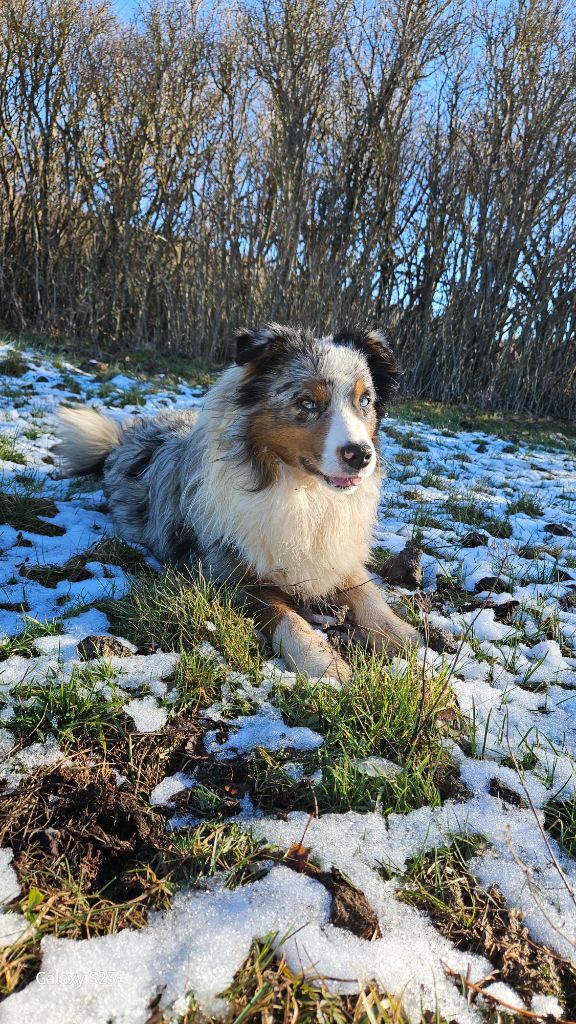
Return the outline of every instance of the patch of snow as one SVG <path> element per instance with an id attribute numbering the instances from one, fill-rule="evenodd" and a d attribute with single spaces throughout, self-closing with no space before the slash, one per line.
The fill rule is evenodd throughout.
<path id="1" fill-rule="evenodd" d="M 198 784 L 193 778 L 181 772 L 178 772 L 171 776 L 166 776 L 155 786 L 150 795 L 150 805 L 157 806 L 169 804 L 172 796 L 179 792 L 193 787 Z"/>
<path id="2" fill-rule="evenodd" d="M 168 712 L 166 709 L 159 707 L 153 696 L 147 696 L 140 699 L 134 699 L 124 705 L 124 709 L 129 716 L 133 719 L 135 725 L 136 731 L 144 733 L 161 731 L 166 723 L 168 716 Z"/>

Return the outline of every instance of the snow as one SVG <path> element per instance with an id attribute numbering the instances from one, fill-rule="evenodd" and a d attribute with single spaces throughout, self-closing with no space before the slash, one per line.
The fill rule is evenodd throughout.
<path id="1" fill-rule="evenodd" d="M 16 789 L 22 777 L 26 774 L 42 766 L 54 765 L 65 757 L 53 736 L 49 736 L 44 742 L 35 742 L 16 751 L 0 763 L 0 780 L 4 782 L 6 792 Z"/>
<path id="2" fill-rule="evenodd" d="M 563 1013 L 563 1009 L 557 999 L 553 996 L 549 996 L 539 994 L 532 996 L 531 1005 L 531 1011 L 545 1017 L 551 1017 L 556 1018 L 561 1017 Z"/>
<path id="3" fill-rule="evenodd" d="M 15 870 L 12 866 L 13 853 L 11 849 L 5 848 L 0 848 L 0 905 L 5 903 L 15 898 L 20 893 L 20 888 Z"/>
<path id="4" fill-rule="evenodd" d="M 191 788 L 197 784 L 195 780 L 181 772 L 178 772 L 171 776 L 166 776 L 155 786 L 150 795 L 150 804 L 153 806 L 170 805 L 170 800 L 172 796 L 187 789 Z"/>
<path id="5" fill-rule="evenodd" d="M 177 895 L 168 913 L 151 915 L 150 926 L 138 932 L 129 930 L 85 941 L 59 940 L 49 936 L 42 941 L 42 971 L 25 989 L 10 996 L 3 1005 L 2 1024 L 19 1024 L 24 1018 L 32 1024 L 105 1024 L 112 1019 L 128 1024 L 146 1024 L 151 1003 L 159 996 L 159 1008 L 175 1014 L 186 1012 L 185 993 L 192 992 L 204 1014 L 221 1014 L 227 1005 L 218 995 L 228 987 L 248 954 L 253 938 L 277 932 L 289 969 L 314 974 L 325 973 L 347 980 L 337 986 L 353 992 L 359 981 L 376 980 L 392 991 L 404 990 L 404 1008 L 417 1016 L 422 997 L 434 998 L 435 990 L 450 1014 L 465 1024 L 481 1019 L 452 983 L 440 980 L 431 966 L 439 967 L 441 959 L 451 968 L 468 972 L 472 980 L 481 978 L 489 966 L 483 958 L 458 952 L 415 912 L 396 902 L 396 914 L 387 921 L 386 934 L 374 942 L 363 941 L 329 924 L 330 896 L 321 883 L 277 865 L 260 881 L 235 889 L 216 888 Z"/>
<path id="6" fill-rule="evenodd" d="M 20 893 L 20 887 L 16 873 L 12 865 L 13 854 L 11 849 L 5 848 L 0 848 L 0 948 L 9 946 L 21 939 L 28 929 L 29 925 L 25 917 L 13 911 L 5 909 L 5 905 L 16 898 Z M 0 1020 L 2 1011 L 0 1007 Z"/>
<path id="7" fill-rule="evenodd" d="M 160 731 L 166 723 L 168 716 L 168 711 L 158 706 L 155 700 L 152 696 L 147 696 L 141 699 L 133 699 L 124 706 L 124 710 L 133 720 L 137 731 L 144 733 Z"/>
<path id="8" fill-rule="evenodd" d="M 462 600 L 459 606 L 446 597 L 429 613 L 429 623 L 451 633 L 459 647 L 454 655 L 421 649 L 417 654 L 431 676 L 440 672 L 456 698 L 471 740 L 464 750 L 451 735 L 443 741 L 471 796 L 463 801 L 420 807 L 406 814 L 328 813 L 312 819 L 304 812 L 264 817 L 246 791 L 235 821 L 282 850 L 303 839 L 321 868 L 338 867 L 365 895 L 379 919 L 382 936 L 369 943 L 329 924 L 330 898 L 323 885 L 276 863 L 264 877 L 234 889 L 219 875 L 202 890 L 180 891 L 165 914 L 151 914 L 147 927 L 81 941 L 43 937 L 41 973 L 0 1005 L 1 1024 L 26 1019 L 51 1023 L 147 1022 L 154 999 L 167 1015 L 185 1014 L 189 992 L 205 1014 L 224 1015 L 228 1006 L 219 994 L 231 983 L 255 939 L 276 931 L 289 967 L 326 975 L 335 991 L 356 991 L 361 980 L 375 980 L 387 994 L 401 998 L 408 1017 L 419 1022 L 423 1007 L 463 1024 L 484 1019 L 482 1007 L 470 1005 L 444 967 L 481 982 L 493 969 L 488 960 L 456 950 L 424 915 L 395 898 L 409 860 L 466 834 L 485 837 L 468 867 L 482 886 L 498 885 L 508 905 L 522 912 L 531 937 L 576 963 L 576 863 L 545 830 L 544 805 L 576 797 L 576 568 L 576 458 L 571 450 L 538 451 L 478 432 L 447 434 L 426 424 L 408 428 L 425 437 L 428 453 L 415 452 L 410 467 L 397 461 L 404 427 L 397 422 L 392 437 L 383 425 L 382 448 L 389 469 L 374 542 L 397 554 L 414 535 L 417 490 L 436 525 L 422 527 L 424 590 L 432 599 L 440 577 L 451 576 Z M 85 481 L 72 489 L 50 462 L 58 403 L 78 397 L 63 390 L 63 372 L 44 358 L 31 358 L 24 381 L 34 386 L 15 407 L 11 395 L 0 396 L 0 430 L 15 436 L 33 476 L 35 493 L 54 500 L 58 514 L 42 517 L 64 531 L 55 537 L 0 525 L 0 637 L 20 634 L 28 618 L 57 623 L 34 641 L 31 658 L 15 654 L 0 662 L 0 778 L 12 792 L 26 773 L 65 757 L 54 734 L 18 749 L 11 731 L 25 684 L 44 685 L 52 678 L 67 686 L 79 671 L 106 663 L 106 681 L 96 684 L 103 699 L 120 699 L 137 732 L 160 732 L 169 724 L 176 693 L 177 652 L 161 651 L 142 656 L 128 643 L 131 655 L 85 662 L 78 657 L 78 643 L 90 634 L 110 634 L 111 624 L 96 603 L 125 594 L 132 583 L 127 572 L 97 560 L 90 550 L 112 532 L 100 486 Z M 295 686 L 296 678 L 277 658 L 263 664 L 259 682 L 231 670 L 217 648 L 205 640 L 196 651 L 222 668 L 222 692 L 205 714 L 204 748 L 207 756 L 226 763 L 262 748 L 284 757 L 283 770 L 297 782 L 308 777 L 300 758 L 323 747 L 322 731 L 288 725 L 275 705 L 276 690 Z M 184 384 L 158 392 L 124 372 L 106 383 L 112 416 L 199 404 L 202 393 Z M 14 941 L 30 927 L 25 918 L 5 905 L 20 892 L 9 849 L 0 852 L 0 946 Z M 47 587 L 25 575 L 26 568 L 64 563 L 86 551 L 89 579 Z M 183 771 L 165 776 L 150 793 L 150 804 L 166 813 L 175 795 L 197 784 Z M 463 546 L 463 538 L 479 527 L 456 519 L 446 503 L 477 501 L 487 514 L 475 547 Z M 394 783 L 403 766 L 376 755 L 356 760 L 358 770 Z M 552 995 L 534 992 L 528 1008 L 542 1017 L 567 1015 Z M 100 403 L 97 378 L 65 364 L 87 402 Z M 0 490 L 20 490 L 21 465 L 0 462 Z M 523 1005 L 517 993 L 495 977 L 484 992 L 512 1005 Z M 544 514 L 507 513 L 508 504 L 523 497 L 535 499 Z M 138 383 L 145 405 L 123 408 L 123 393 Z M 503 539 L 490 534 L 489 519 L 509 522 L 512 536 Z M 550 522 L 566 526 L 570 535 L 558 537 L 545 530 Z M 168 821 L 169 829 L 195 824 L 189 815 Z M 498 587 L 478 592 L 480 582 L 494 576 L 502 582 Z M 35 441 L 23 436 L 32 423 L 41 433 Z M 390 671 L 401 673 L 407 666 L 397 658 Z M 313 786 L 323 778 L 319 768 L 308 779 Z M 215 625 L 208 619 L 204 626 L 214 639 Z"/>
<path id="9" fill-rule="evenodd" d="M 211 730 L 206 733 L 205 744 L 208 753 L 212 753 L 220 760 L 227 760 L 248 752 L 257 747 L 263 747 L 271 752 L 282 749 L 307 750 L 317 749 L 323 742 L 322 736 L 306 727 L 288 727 L 277 713 L 274 717 L 260 714 L 235 718 L 228 722 L 231 732 L 225 741 L 220 743 L 216 737 L 216 733 Z"/>

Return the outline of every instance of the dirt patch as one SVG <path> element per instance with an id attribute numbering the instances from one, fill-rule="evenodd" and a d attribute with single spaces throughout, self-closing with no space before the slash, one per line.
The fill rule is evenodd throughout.
<path id="1" fill-rule="evenodd" d="M 498 798 L 504 802 L 512 806 L 526 809 L 528 804 L 521 796 L 496 777 L 493 777 L 490 782 L 488 791 L 490 795 Z"/>
<path id="2" fill-rule="evenodd" d="M 509 585 L 505 580 L 500 577 L 494 576 L 486 576 L 476 582 L 474 590 L 478 593 L 485 592 L 489 592 L 497 594 L 504 593 L 508 589 Z"/>
<path id="3" fill-rule="evenodd" d="M 0 610 L 18 612 L 16 613 L 24 614 L 28 613 L 32 610 L 27 602 L 0 602 Z"/>
<path id="4" fill-rule="evenodd" d="M 85 567 L 85 558 L 81 556 L 76 556 L 63 565 L 50 564 L 40 565 L 25 565 L 19 569 L 20 576 L 33 580 L 48 588 L 55 588 L 60 581 L 67 580 L 71 582 L 78 582 L 93 578 L 93 574 Z"/>
<path id="5" fill-rule="evenodd" d="M 429 647 L 438 653 L 454 653 L 458 650 L 459 643 L 455 636 L 447 630 L 437 626 L 427 623 L 425 636 Z"/>
<path id="6" fill-rule="evenodd" d="M 462 547 L 469 548 L 482 547 L 487 545 L 490 540 L 490 535 L 484 531 L 477 530 L 468 532 L 462 539 L 460 543 Z"/>
<path id="7" fill-rule="evenodd" d="M 58 513 L 58 509 L 55 503 L 50 499 L 0 492 L 0 522 L 12 526 L 15 530 L 34 533 L 46 536 L 61 536 L 66 533 L 66 529 L 54 523 L 47 522 L 39 517 L 55 517 Z"/>
<path id="8" fill-rule="evenodd" d="M 460 777 L 457 766 L 453 765 L 442 765 L 436 772 L 434 776 L 434 781 L 439 791 L 442 800 L 446 800 L 451 799 L 457 802 L 464 802 L 472 797 L 472 793 L 465 784 Z"/>
<path id="9" fill-rule="evenodd" d="M 553 536 L 564 537 L 573 537 L 573 532 L 566 524 L 549 523 L 544 525 L 543 531 Z"/>
<path id="10" fill-rule="evenodd" d="M 114 775 L 110 769 L 91 770 L 88 766 L 75 768 L 62 766 L 27 777 L 16 793 L 5 796 L 0 820 L 0 844 L 13 847 L 15 866 L 21 876 L 29 873 L 31 855 L 38 869 L 38 854 L 33 849 L 42 851 L 44 868 L 53 867 L 61 858 L 65 858 L 73 876 L 82 882 L 84 893 L 96 893 L 111 883 L 115 899 L 127 899 L 133 886 L 124 872 L 140 860 L 149 863 L 157 860 L 159 851 L 166 847 L 163 818 L 134 795 L 129 784 L 118 786 Z"/>

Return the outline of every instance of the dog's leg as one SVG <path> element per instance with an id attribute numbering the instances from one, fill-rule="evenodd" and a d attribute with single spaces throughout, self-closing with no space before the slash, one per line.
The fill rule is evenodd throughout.
<path id="1" fill-rule="evenodd" d="M 347 581 L 346 587 L 339 591 L 338 599 L 341 604 L 348 606 L 350 617 L 357 627 L 359 638 L 369 642 L 375 651 L 394 653 L 411 646 L 418 646 L 422 641 L 416 629 L 396 615 L 388 605 L 381 590 L 371 579 L 369 573 L 359 573 L 357 577 Z"/>
<path id="2" fill-rule="evenodd" d="M 292 605 L 289 598 L 279 590 L 264 587 L 258 589 L 250 587 L 248 600 L 257 626 L 271 642 L 274 652 L 282 657 L 291 669 L 315 677 L 334 676 L 342 682 L 349 681 L 351 672 L 349 666 L 337 653 L 326 639 L 319 635 L 298 613 Z"/>

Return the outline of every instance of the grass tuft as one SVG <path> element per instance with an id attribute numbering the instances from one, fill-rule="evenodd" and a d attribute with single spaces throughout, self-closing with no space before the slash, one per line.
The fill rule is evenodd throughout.
<path id="1" fill-rule="evenodd" d="M 44 497 L 34 497 L 28 494 L 2 491 L 0 495 L 0 522 L 8 525 L 21 532 L 29 532 L 46 536 L 63 536 L 66 532 L 65 528 L 51 522 L 45 522 L 46 518 L 50 519 L 58 514 L 58 508 L 52 500 Z"/>
<path id="2" fill-rule="evenodd" d="M 26 460 L 22 452 L 19 451 L 15 436 L 4 432 L 0 432 L 0 461 L 5 461 L 25 466 Z"/>
<path id="3" fill-rule="evenodd" d="M 531 517 L 538 517 L 543 516 L 544 508 L 541 502 L 529 494 L 522 494 L 516 499 L 508 504 L 507 514 L 523 513 Z"/>
<path id="4" fill-rule="evenodd" d="M 400 999 L 386 998 L 372 982 L 353 995 L 341 995 L 334 992 L 324 979 L 309 972 L 294 974 L 277 950 L 283 937 L 272 933 L 253 943 L 250 954 L 229 988 L 222 995 L 231 1002 L 230 1018 L 233 1024 L 271 1024 L 283 1021 L 296 1021 L 300 1024 L 392 1024 L 405 1020 Z M 190 1024 L 197 1019 L 197 1008 L 193 1004 L 181 1024 Z"/>
<path id="5" fill-rule="evenodd" d="M 36 741 L 53 734 L 65 750 L 78 742 L 88 743 L 96 742 L 105 750 L 109 729 L 122 734 L 125 730 L 124 695 L 110 694 L 107 690 L 115 684 L 116 674 L 109 663 L 102 662 L 95 665 L 75 666 L 69 678 L 62 678 L 54 673 L 41 682 L 22 683 L 11 691 L 14 702 L 14 714 L 7 724 L 17 739 L 25 740 L 31 737 Z"/>
<path id="6" fill-rule="evenodd" d="M 576 857 L 576 797 L 563 801 L 552 801 L 545 805 L 544 810 L 546 828 L 569 856 Z"/>
<path id="7" fill-rule="evenodd" d="M 138 577 L 131 592 L 119 601 L 107 602 L 104 609 L 111 620 L 113 629 L 139 646 L 154 641 L 167 650 L 190 650 L 206 640 L 215 646 L 233 668 L 254 676 L 258 674 L 261 654 L 252 621 L 244 615 L 232 592 L 216 586 L 202 574 L 184 574 L 170 568 L 160 575 L 150 572 Z"/>
<path id="8" fill-rule="evenodd" d="M 512 535 L 512 525 L 504 518 L 496 518 L 489 510 L 488 505 L 471 495 L 453 494 L 445 501 L 445 508 L 454 521 L 478 528 L 482 528 L 488 531 L 494 537 L 507 539 Z"/>
<path id="9" fill-rule="evenodd" d="M 60 634 L 63 630 L 63 623 L 57 619 L 41 621 L 26 617 L 24 629 L 17 635 L 3 639 L 0 643 L 0 663 L 13 655 L 18 655 L 29 659 L 37 654 L 34 645 L 34 641 L 41 637 Z"/>
<path id="10" fill-rule="evenodd" d="M 456 836 L 451 845 L 422 854 L 410 861 L 397 896 L 404 902 L 428 913 L 437 929 L 460 949 L 483 955 L 490 960 L 502 980 L 511 985 L 529 1002 L 535 992 L 556 996 L 564 1006 L 570 1005 L 576 993 L 576 971 L 569 963 L 546 947 L 532 940 L 519 912 L 509 909 L 497 886 L 486 890 L 479 886 L 469 867 L 470 858 L 483 852 L 487 842 L 482 835 Z"/>
<path id="11" fill-rule="evenodd" d="M 450 704 L 453 699 L 444 689 L 441 675 L 428 683 L 424 701 L 421 708 L 422 685 L 421 668 L 414 657 L 405 672 L 393 672 L 385 657 L 366 656 L 358 652 L 355 656 L 355 673 L 353 683 L 340 690 L 301 679 L 291 690 L 278 689 L 278 706 L 289 725 L 306 726 L 324 735 L 324 745 L 305 760 L 307 775 L 321 769 L 323 778 L 303 802 L 313 808 L 315 800 L 320 811 L 372 810 L 378 808 L 383 813 L 405 813 L 426 803 L 437 805 L 442 801 L 438 781 L 449 769 L 449 758 L 440 744 L 440 733 L 435 717 Z M 358 762 L 370 756 L 383 757 L 399 764 L 400 772 L 392 779 L 368 776 Z"/>
<path id="12" fill-rule="evenodd" d="M 16 377 L 22 376 L 27 372 L 29 368 L 27 363 L 20 352 L 14 349 L 10 349 L 0 361 L 0 375 Z"/>

